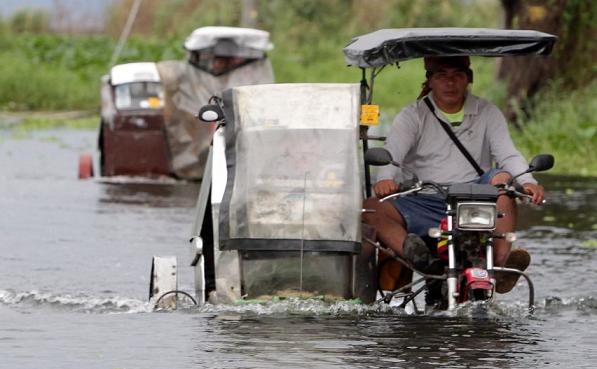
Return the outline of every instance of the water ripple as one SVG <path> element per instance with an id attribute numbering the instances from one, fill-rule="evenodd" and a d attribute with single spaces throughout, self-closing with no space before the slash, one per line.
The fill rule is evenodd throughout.
<path id="1" fill-rule="evenodd" d="M 571 310 L 576 310 L 581 311 L 584 313 L 593 314 L 597 314 L 597 299 L 592 296 L 584 296 L 568 298 L 561 298 L 556 296 L 552 296 L 545 299 L 544 304 L 544 309 L 550 313 Z"/>

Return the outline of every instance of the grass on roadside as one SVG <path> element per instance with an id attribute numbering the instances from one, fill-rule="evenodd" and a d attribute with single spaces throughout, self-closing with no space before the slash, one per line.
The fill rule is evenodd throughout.
<path id="1" fill-rule="evenodd" d="M 40 117 L 32 116 L 25 118 L 19 123 L 12 126 L 11 130 L 14 132 L 28 132 L 38 130 L 57 129 L 61 128 L 74 129 L 98 129 L 100 120 L 99 116 L 95 115 L 86 117 L 70 118 Z"/>
<path id="2" fill-rule="evenodd" d="M 0 110 L 9 111 L 45 111 L 84 110 L 99 109 L 100 101 L 99 92 L 101 76 L 108 72 L 109 61 L 114 45 L 114 40 L 107 36 L 89 35 L 72 36 L 55 34 L 24 34 L 4 35 L 0 33 Z M 137 61 L 156 61 L 183 58 L 184 52 L 179 41 L 150 39 L 131 37 L 118 63 Z"/>
<path id="3" fill-rule="evenodd" d="M 554 168 L 549 173 L 568 174 L 574 174 L 586 176 L 597 176 L 597 99 L 597 82 L 594 82 L 584 88 L 563 94 L 557 83 L 553 84 L 545 90 L 534 100 L 535 106 L 528 121 L 521 121 L 522 131 L 512 129 L 511 134 L 516 145 L 528 159 L 539 153 L 552 153 L 556 159 Z"/>
<path id="4" fill-rule="evenodd" d="M 1 110 L 17 111 L 40 110 L 56 110 L 89 109 L 99 106 L 99 76 L 97 82 L 91 83 L 83 79 L 65 67 L 48 66 L 43 64 L 34 65 L 32 61 L 16 53 L 1 53 L 0 58 L 1 71 L 0 76 L 0 106 Z"/>

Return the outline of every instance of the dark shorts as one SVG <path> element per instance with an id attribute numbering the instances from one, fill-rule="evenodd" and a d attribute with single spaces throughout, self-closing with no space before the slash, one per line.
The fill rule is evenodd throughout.
<path id="1" fill-rule="evenodd" d="M 433 195 L 420 194 L 418 195 L 401 197 L 391 201 L 400 213 L 406 222 L 407 232 L 423 236 L 427 235 L 428 229 L 432 227 L 438 227 L 442 218 L 445 217 L 446 207 L 445 200 L 439 196 Z M 491 169 L 475 180 L 470 183 L 484 184 L 488 184 L 493 177 L 503 170 Z"/>

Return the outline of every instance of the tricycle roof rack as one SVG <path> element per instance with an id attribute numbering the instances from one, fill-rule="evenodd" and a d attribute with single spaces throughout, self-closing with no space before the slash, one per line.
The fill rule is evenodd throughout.
<path id="1" fill-rule="evenodd" d="M 529 30 L 513 30 L 478 28 L 405 28 L 403 29 L 384 29 L 356 37 L 343 49 L 346 61 L 349 66 L 357 66 L 363 68 L 376 68 L 406 60 L 432 55 L 451 56 L 469 55 L 486 56 L 543 55 L 549 55 L 557 38 L 553 35 L 541 32 Z"/>

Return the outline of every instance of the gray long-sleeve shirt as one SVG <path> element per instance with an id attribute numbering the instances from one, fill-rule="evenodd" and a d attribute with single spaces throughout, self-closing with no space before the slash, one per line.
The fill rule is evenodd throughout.
<path id="1" fill-rule="evenodd" d="M 421 180 L 447 184 L 474 181 L 479 175 L 446 133 L 422 99 L 403 109 L 396 117 L 387 137 L 385 148 L 390 151 L 394 160 L 406 170 L 403 178 L 401 169 L 391 165 L 381 167 L 377 174 L 377 180 L 394 179 L 399 182 L 408 177 L 409 172 L 414 173 Z M 526 160 L 515 147 L 510 137 L 506 121 L 502 113 L 494 104 L 468 93 L 464 105 L 464 118 L 462 124 L 452 128 L 457 137 L 484 171 L 489 170 L 495 162 L 497 167 L 514 175 L 524 172 L 528 167 Z M 518 183 L 538 183 L 529 173 L 517 178 Z M 438 116 L 443 120 L 447 120 L 434 102 Z"/>

